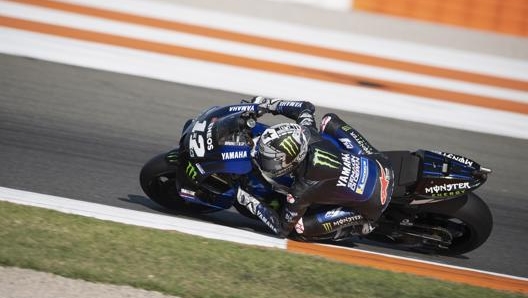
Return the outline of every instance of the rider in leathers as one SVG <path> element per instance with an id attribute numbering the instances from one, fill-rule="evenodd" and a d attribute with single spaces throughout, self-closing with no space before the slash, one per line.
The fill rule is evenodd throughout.
<path id="1" fill-rule="evenodd" d="M 295 227 L 298 237 L 334 233 L 334 238 L 345 237 L 351 233 L 358 234 L 368 234 L 374 229 L 374 224 L 389 203 L 393 184 L 393 174 L 389 161 L 366 141 L 356 130 L 349 126 L 335 114 L 328 114 L 323 117 L 320 131 L 333 136 L 340 144 L 333 142 L 321 137 L 316 127 L 314 116 L 315 108 L 313 104 L 307 101 L 294 101 L 261 97 L 254 97 L 251 102 L 259 105 L 260 113 L 267 112 L 275 115 L 279 114 L 296 121 L 297 125 L 280 124 L 271 127 L 262 134 L 254 151 L 254 159 L 264 178 L 279 190 L 286 195 L 286 202 L 283 209 L 278 214 L 271 208 L 253 196 L 250 188 L 242 186 L 238 189 L 237 199 L 279 236 L 287 237 Z M 311 204 L 320 204 L 341 206 L 330 210 L 323 215 L 305 214 Z M 277 180 L 286 175 L 291 175 L 294 179 L 291 187 L 280 186 Z M 269 152 L 273 157 L 279 155 L 283 166 L 270 165 Z"/>

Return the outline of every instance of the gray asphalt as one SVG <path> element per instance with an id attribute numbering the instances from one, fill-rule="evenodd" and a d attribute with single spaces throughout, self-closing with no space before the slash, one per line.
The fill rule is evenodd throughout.
<path id="1" fill-rule="evenodd" d="M 203 108 L 237 102 L 248 95 L 239 94 L 65 65 L 0 54 L 0 186 L 13 188 L 155 213 L 167 212 L 146 198 L 138 185 L 138 175 L 141 167 L 149 158 L 174 146 L 178 141 L 181 125 Z M 489 204 L 496 222 L 491 237 L 482 247 L 463 256 L 449 257 L 425 255 L 360 243 L 355 247 L 437 262 L 519 276 L 528 277 L 528 262 L 525 254 L 528 249 L 527 222 L 528 202 L 525 194 L 526 184 L 528 141 L 524 140 L 439 127 L 360 114 L 317 108 L 318 118 L 328 111 L 338 113 L 367 137 L 380 150 L 415 149 L 436 149 L 468 156 L 494 170 L 489 182 L 476 192 Z M 267 233 L 266 229 L 260 223 L 248 220 L 232 211 L 224 211 L 197 219 Z"/>

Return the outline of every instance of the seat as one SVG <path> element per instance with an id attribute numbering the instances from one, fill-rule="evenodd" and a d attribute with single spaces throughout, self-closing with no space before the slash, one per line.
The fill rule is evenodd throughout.
<path id="1" fill-rule="evenodd" d="M 420 170 L 420 165 L 421 161 L 420 158 L 409 151 L 385 151 L 381 153 L 386 155 L 390 161 L 392 165 L 395 176 L 394 184 L 393 197 L 401 197 L 406 195 L 411 187 L 418 181 L 418 177 Z"/>

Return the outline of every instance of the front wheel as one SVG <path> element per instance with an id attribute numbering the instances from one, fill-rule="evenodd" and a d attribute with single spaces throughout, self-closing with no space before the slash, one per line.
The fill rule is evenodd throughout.
<path id="1" fill-rule="evenodd" d="M 178 174 L 180 170 L 178 166 L 168 162 L 165 153 L 154 157 L 145 164 L 141 170 L 140 175 L 140 183 L 143 190 L 148 197 L 162 206 L 169 209 L 187 212 L 202 213 L 213 211 L 212 208 L 204 205 L 190 203 L 181 198 L 178 192 Z"/>

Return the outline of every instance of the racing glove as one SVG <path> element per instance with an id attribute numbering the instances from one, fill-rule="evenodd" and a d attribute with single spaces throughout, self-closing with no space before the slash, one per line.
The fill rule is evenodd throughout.
<path id="1" fill-rule="evenodd" d="M 277 109 L 278 103 L 281 101 L 278 99 L 273 99 L 261 96 L 257 96 L 251 99 L 251 103 L 258 104 L 259 106 L 259 115 L 262 115 L 266 113 L 271 113 L 275 114 Z"/>

